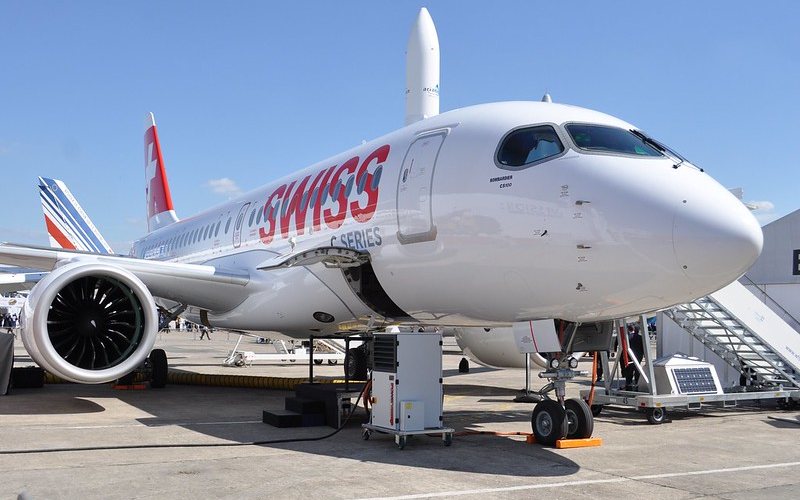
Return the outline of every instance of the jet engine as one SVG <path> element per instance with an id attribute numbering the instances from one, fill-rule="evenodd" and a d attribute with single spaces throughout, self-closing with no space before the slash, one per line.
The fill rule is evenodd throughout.
<path id="1" fill-rule="evenodd" d="M 127 270 L 101 263 L 74 262 L 55 269 L 33 287 L 21 313 L 21 332 L 23 343 L 34 361 L 51 373 L 67 380 L 80 383 L 105 383 L 124 376 L 140 366 L 151 351 L 158 331 L 158 314 L 151 294 L 141 280 Z"/>
<path id="2" fill-rule="evenodd" d="M 455 328 L 455 337 L 459 347 L 463 350 L 464 354 L 474 361 L 482 365 L 499 368 L 525 368 L 525 354 L 519 352 L 515 342 L 511 327 L 487 328 L 468 327 L 470 328 Z M 537 353 L 530 353 L 531 361 L 542 368 L 547 368 L 545 357 Z"/>
<path id="3" fill-rule="evenodd" d="M 482 365 L 499 368 L 525 368 L 525 355 L 521 353 L 517 347 L 512 327 L 484 328 L 469 327 L 471 328 L 454 328 L 454 334 L 458 345 L 469 358 Z M 572 339 L 570 357 L 580 360 L 586 352 L 610 350 L 614 330 L 612 321 L 579 324 Z M 546 358 L 538 353 L 530 353 L 531 361 L 542 368 L 548 369 Z"/>

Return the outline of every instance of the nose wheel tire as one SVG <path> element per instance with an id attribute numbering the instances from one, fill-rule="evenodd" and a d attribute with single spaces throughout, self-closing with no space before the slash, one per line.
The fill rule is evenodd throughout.
<path id="1" fill-rule="evenodd" d="M 569 399 L 565 401 L 565 410 L 567 422 L 567 439 L 582 439 L 591 437 L 593 430 L 593 415 L 592 411 L 586 402 L 581 399 Z"/>
<path id="2" fill-rule="evenodd" d="M 541 444 L 550 446 L 554 445 L 556 441 L 563 438 L 567 435 L 568 425 L 565 409 L 556 401 L 552 400 L 544 400 L 536 404 L 532 414 L 531 421 L 532 429 L 536 442 Z"/>

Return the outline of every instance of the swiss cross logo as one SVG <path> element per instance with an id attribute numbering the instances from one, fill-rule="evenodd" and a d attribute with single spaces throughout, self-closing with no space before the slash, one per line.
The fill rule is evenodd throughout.
<path id="1" fill-rule="evenodd" d="M 154 152 L 154 142 L 150 142 L 148 145 L 148 150 L 147 155 L 148 161 L 146 167 L 146 179 L 148 180 L 152 179 L 155 175 L 156 168 L 157 164 L 157 158 Z"/>

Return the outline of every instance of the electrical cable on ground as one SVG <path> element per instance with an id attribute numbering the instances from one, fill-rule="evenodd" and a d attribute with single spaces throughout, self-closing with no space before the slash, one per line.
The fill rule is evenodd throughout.
<path id="1" fill-rule="evenodd" d="M 319 441 L 330 438 L 337 434 L 345 427 L 356 410 L 360 401 L 371 387 L 371 382 L 368 382 L 363 389 L 341 425 L 333 431 L 323 436 L 303 438 L 294 438 L 234 443 L 218 443 L 148 444 L 101 446 L 75 447 L 21 450 L 0 450 L 0 455 L 11 455 L 34 454 L 64 452 L 99 451 L 146 449 L 189 448 L 212 448 L 268 445 Z"/>

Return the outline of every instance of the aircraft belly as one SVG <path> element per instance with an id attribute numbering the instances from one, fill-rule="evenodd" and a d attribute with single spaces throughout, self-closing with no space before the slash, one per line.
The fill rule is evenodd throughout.
<path id="1" fill-rule="evenodd" d="M 322 286 L 319 279 L 305 267 L 298 267 L 271 271 L 267 273 L 263 273 L 257 283 L 249 284 L 250 292 L 245 300 L 233 310 L 220 314 L 209 314 L 209 320 L 212 325 L 224 328 L 247 330 L 276 331 L 295 336 L 306 336 L 317 333 L 335 333 L 338 329 L 338 322 L 352 320 L 352 314 L 345 303 L 328 286 Z"/>

